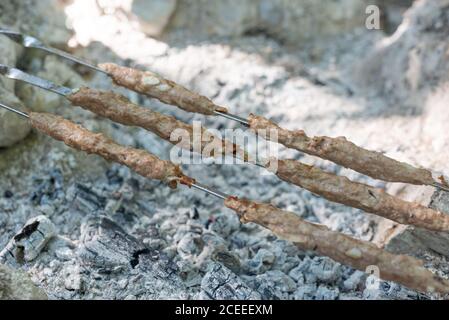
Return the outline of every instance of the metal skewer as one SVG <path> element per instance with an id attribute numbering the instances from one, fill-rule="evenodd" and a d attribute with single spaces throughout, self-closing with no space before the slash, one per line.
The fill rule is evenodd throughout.
<path id="1" fill-rule="evenodd" d="M 61 57 L 94 70 L 100 72 L 109 76 L 109 73 L 99 68 L 93 64 L 80 59 L 68 53 L 58 49 L 47 46 L 41 41 L 31 36 L 20 33 L 15 31 L 4 29 L 0 29 L 0 33 L 6 36 L 17 43 L 27 48 L 32 48 L 39 49 L 44 51 Z M 235 121 L 245 126 L 249 127 L 249 122 L 245 119 L 239 116 L 228 113 L 218 111 L 214 111 L 215 114 L 224 118 Z"/>
<path id="2" fill-rule="evenodd" d="M 1 107 L 7 110 L 15 113 L 23 117 L 28 118 L 29 118 L 29 115 L 26 113 L 16 109 L 8 106 L 2 103 L 0 103 L 0 107 Z"/>
<path id="3" fill-rule="evenodd" d="M 447 192 L 449 192 L 449 187 L 440 183 L 436 182 L 435 183 L 434 181 L 433 186 L 439 189 L 443 190 Z"/>
<path id="4" fill-rule="evenodd" d="M 220 199 L 225 200 L 231 196 L 216 190 L 212 189 L 209 187 L 204 185 L 197 182 L 190 184 L 191 187 L 202 191 L 207 193 Z"/>
<path id="5" fill-rule="evenodd" d="M 67 87 L 58 85 L 50 81 L 31 75 L 20 70 L 19 69 L 0 64 L 0 74 L 6 77 L 11 79 L 21 81 L 33 85 L 60 95 L 66 97 L 74 93 L 76 89 L 72 89 Z M 265 161 L 256 161 L 254 162 L 249 162 L 263 168 L 267 167 L 263 164 Z M 227 118 L 231 115 L 226 114 Z"/>
<path id="6" fill-rule="evenodd" d="M 225 200 L 230 197 L 230 196 L 217 190 L 215 190 L 205 185 L 196 182 L 194 183 L 190 183 L 189 186 L 195 189 L 199 190 L 216 197 L 220 199 Z M 9 111 L 17 114 L 25 118 L 29 119 L 29 115 L 26 113 L 4 104 L 0 102 L 0 108 L 3 108 Z"/>
<path id="7" fill-rule="evenodd" d="M 88 62 L 82 60 L 72 55 L 61 50 L 50 47 L 44 45 L 43 42 L 35 38 L 18 32 L 5 29 L 0 29 L 0 33 L 8 37 L 12 40 L 21 45 L 28 48 L 34 48 L 42 50 L 52 54 L 54 54 L 102 73 L 109 76 L 109 73 Z M 47 90 L 54 92 L 63 96 L 67 96 L 73 92 L 71 89 L 57 85 L 48 81 L 25 73 L 18 69 L 12 68 L 2 65 L 0 65 L 0 73 L 12 79 L 24 81 Z M 215 114 L 230 120 L 235 121 L 244 126 L 250 127 L 250 122 L 246 119 L 236 115 L 224 112 L 214 111 Z M 449 192 L 449 187 L 434 181 L 432 185 L 437 188 Z M 255 165 L 264 168 L 266 168 L 261 162 L 256 161 Z"/>
<path id="8" fill-rule="evenodd" d="M 251 126 L 250 125 L 250 123 L 245 119 L 239 116 L 228 113 L 218 111 L 214 111 L 215 114 L 220 116 L 237 122 L 247 127 Z"/>
<path id="9" fill-rule="evenodd" d="M 20 33 L 15 31 L 4 29 L 0 29 L 0 33 L 6 36 L 17 43 L 27 48 L 32 48 L 39 49 L 58 56 L 62 57 L 78 64 L 80 64 L 99 72 L 107 74 L 107 72 L 99 68 L 93 64 L 82 60 L 68 53 L 58 49 L 47 46 L 41 41 L 31 36 Z"/>
<path id="10" fill-rule="evenodd" d="M 20 70 L 19 69 L 0 64 L 0 74 L 1 74 L 8 78 L 25 82 L 41 88 L 55 93 L 64 96 L 66 96 L 74 92 L 72 89 L 62 86 L 57 85 L 54 83 L 44 79 L 31 75 Z"/>

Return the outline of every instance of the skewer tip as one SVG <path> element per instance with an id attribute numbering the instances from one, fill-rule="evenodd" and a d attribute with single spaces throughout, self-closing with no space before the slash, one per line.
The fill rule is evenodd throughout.
<path id="1" fill-rule="evenodd" d="M 449 186 L 447 186 L 437 182 L 434 182 L 433 185 L 435 187 L 438 189 L 448 192 L 449 192 Z"/>

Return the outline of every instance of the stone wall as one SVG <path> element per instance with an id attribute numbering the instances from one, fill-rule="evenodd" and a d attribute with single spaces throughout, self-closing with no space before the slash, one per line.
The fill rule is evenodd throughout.
<path id="1" fill-rule="evenodd" d="M 292 0 L 217 0 L 213 1 L 203 0 L 196 0 L 144 1 L 134 0 L 132 7 L 132 12 L 143 21 L 148 31 L 154 35 L 159 34 L 163 31 L 170 32 L 182 30 L 190 34 L 206 37 L 215 36 L 240 36 L 246 33 L 265 33 L 287 43 L 298 44 L 298 42 L 312 40 L 322 37 L 334 36 L 364 25 L 365 17 L 365 8 L 369 3 L 365 0 L 349 0 L 327 1 L 305 0 L 300 1 Z M 154 12 L 160 12 L 160 15 L 150 14 Z"/>
<path id="2" fill-rule="evenodd" d="M 68 40 L 70 34 L 65 27 L 65 17 L 59 9 L 57 0 L 40 0 L 8 1 L 0 2 L 0 27 L 15 30 L 19 30 L 43 39 L 51 45 L 59 47 L 64 47 Z M 6 147 L 10 146 L 26 137 L 31 129 L 28 123 L 16 115 L 8 111 L 0 109 L 0 147 Z M 16 82 L 0 76 L 0 102 L 22 109 L 33 106 L 36 97 L 29 96 L 29 99 L 19 99 L 20 94 L 17 92 L 20 85 Z M 31 50 L 25 50 L 4 36 L 0 36 L 0 63 L 8 66 L 25 65 L 23 55 Z"/>

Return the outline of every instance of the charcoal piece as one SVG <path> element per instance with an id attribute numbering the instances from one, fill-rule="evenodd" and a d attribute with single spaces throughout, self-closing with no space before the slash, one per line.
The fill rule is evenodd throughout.
<path id="1" fill-rule="evenodd" d="M 135 268 L 139 263 L 140 256 L 146 254 L 151 254 L 151 251 L 140 241 L 126 232 L 115 222 L 104 216 L 90 218 L 81 225 L 81 244 L 78 251 L 78 255 L 81 260 L 81 263 L 102 269 L 105 272 L 110 272 L 119 268 Z"/>
<path id="2" fill-rule="evenodd" d="M 34 260 L 45 247 L 50 239 L 55 236 L 56 232 L 54 224 L 45 216 L 41 215 L 27 221 L 20 231 L 12 238 L 4 249 L 0 253 L 0 262 L 8 261 L 21 264 Z"/>
<path id="3" fill-rule="evenodd" d="M 201 284 L 201 288 L 204 294 L 211 299 L 223 300 L 252 300 L 261 298 L 260 294 L 252 290 L 249 286 L 245 284 L 241 278 L 240 278 L 230 270 L 219 263 L 215 263 L 212 268 L 203 278 Z"/>

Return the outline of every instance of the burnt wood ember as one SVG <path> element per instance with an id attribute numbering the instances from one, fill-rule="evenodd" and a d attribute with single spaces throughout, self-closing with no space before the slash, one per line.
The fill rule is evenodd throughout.
<path id="1" fill-rule="evenodd" d="M 371 243 L 355 239 L 343 234 L 330 230 L 326 227 L 305 221 L 292 212 L 284 211 L 267 204 L 257 203 L 242 199 L 231 197 L 225 201 L 225 205 L 239 214 L 241 221 L 245 223 L 252 222 L 263 226 L 281 238 L 292 242 L 304 250 L 310 250 L 329 257 L 340 263 L 351 266 L 364 272 L 369 266 L 377 266 L 380 270 L 380 277 L 385 280 L 394 281 L 404 285 L 412 289 L 424 292 L 437 292 L 443 294 L 449 294 L 449 281 L 438 277 L 424 267 L 423 262 L 410 256 L 392 254 L 379 248 Z"/>
<path id="2" fill-rule="evenodd" d="M 83 87 L 67 97 L 72 103 L 96 114 L 121 124 L 129 126 L 135 126 L 143 128 L 154 133 L 161 138 L 171 143 L 188 150 L 192 151 L 194 147 L 194 143 L 195 135 L 201 134 L 198 140 L 201 144 L 201 153 L 215 138 L 213 134 L 202 128 L 200 132 L 195 133 L 192 125 L 189 125 L 177 119 L 134 104 L 125 97 L 119 94 L 112 92 L 105 92 Z M 234 157 L 239 154 L 244 160 L 248 159 L 247 155 L 237 145 L 225 140 L 221 140 L 220 148 L 217 148 L 219 154 L 211 154 L 212 157 L 228 155 Z M 189 139 L 181 139 L 181 141 L 172 141 L 171 136 L 173 132 L 178 129 L 182 130 L 188 135 Z"/>
<path id="3" fill-rule="evenodd" d="M 323 197 L 328 200 L 364 210 L 364 211 L 378 215 L 403 224 L 412 225 L 435 231 L 449 231 L 449 214 L 428 208 L 419 204 L 405 201 L 397 197 L 390 195 L 383 190 L 360 183 L 354 182 L 345 177 L 335 175 L 314 167 L 307 165 L 295 160 L 277 160 L 277 176 L 284 181 L 297 185 Z"/>
<path id="4" fill-rule="evenodd" d="M 82 257 L 84 263 L 106 270 L 111 270 L 115 267 L 120 266 L 134 268 L 139 262 L 139 255 L 148 253 L 148 249 L 137 239 L 128 234 L 119 226 L 116 223 L 104 216 L 90 218 L 83 222 L 81 229 L 81 245 L 79 250 L 80 257 Z"/>
<path id="5" fill-rule="evenodd" d="M 9 241 L 7 245 L 0 253 L 0 263 L 9 262 L 14 265 L 15 263 L 22 264 L 34 260 L 40 253 L 51 239 L 56 233 L 55 226 L 45 215 L 41 215 L 27 221 L 20 231 Z"/>
<path id="6" fill-rule="evenodd" d="M 146 151 L 120 145 L 101 134 L 92 132 L 61 117 L 49 114 L 31 112 L 29 115 L 32 126 L 55 139 L 63 142 L 70 147 L 83 151 L 89 154 L 97 154 L 105 159 L 125 165 L 139 174 L 145 177 L 152 179 L 160 180 L 168 184 L 171 188 L 176 188 L 178 182 L 181 178 L 186 179 L 180 168 L 169 161 L 162 160 L 151 154 Z"/>
<path id="7" fill-rule="evenodd" d="M 149 71 L 142 71 L 135 69 L 124 67 L 111 63 L 105 63 L 98 66 L 108 73 L 116 84 L 137 92 L 159 100 L 164 103 L 176 106 L 188 112 L 193 112 L 208 115 L 214 115 L 215 111 L 226 113 L 227 109 L 215 104 L 208 98 L 191 91 L 182 86 L 164 78 L 157 74 Z"/>
<path id="8" fill-rule="evenodd" d="M 336 138 L 324 137 L 308 137 L 303 130 L 287 130 L 280 127 L 276 124 L 263 117 L 251 114 L 249 117 L 250 128 L 255 131 L 261 130 L 265 130 L 268 139 L 270 139 L 269 131 L 274 129 L 277 133 L 278 142 L 290 148 L 331 161 L 339 165 L 369 176 L 373 178 L 391 182 L 400 182 L 421 185 L 432 185 L 436 182 L 429 170 L 414 167 L 408 164 L 394 160 L 386 156 L 379 152 L 371 151 L 362 148 L 347 140 L 343 137 Z"/>

